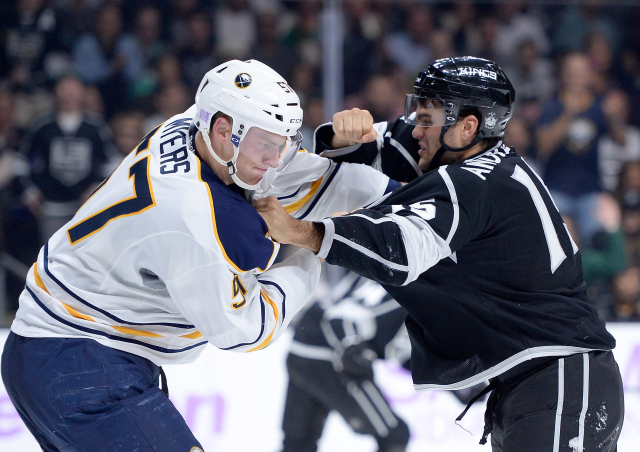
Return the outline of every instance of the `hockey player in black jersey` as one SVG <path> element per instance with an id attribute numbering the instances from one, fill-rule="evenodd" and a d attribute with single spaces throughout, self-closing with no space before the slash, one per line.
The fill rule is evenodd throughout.
<path id="1" fill-rule="evenodd" d="M 542 181 L 512 149 L 502 145 L 505 127 L 512 113 L 515 91 L 503 71 L 493 62 L 471 57 L 458 57 L 434 61 L 416 78 L 415 93 L 407 96 L 404 120 L 414 139 L 391 143 L 383 127 L 375 127 L 362 111 L 341 112 L 334 117 L 333 137 L 328 137 L 334 147 L 354 145 L 341 153 L 366 156 L 377 149 L 380 154 L 370 162 L 385 171 L 385 159 L 403 159 L 400 149 L 418 145 L 419 169 L 426 173 L 365 209 L 318 223 L 299 221 L 288 216 L 273 198 L 266 198 L 256 203 L 276 240 L 310 248 L 330 263 L 340 265 L 379 282 L 408 312 L 407 326 L 412 344 L 412 374 L 416 389 L 462 389 L 486 379 L 490 381 L 482 444 L 490 432 L 493 451 L 615 451 L 623 421 L 624 403 L 620 373 L 611 351 L 616 343 L 586 299 L 580 255 Z"/>
<path id="2" fill-rule="evenodd" d="M 409 429 L 405 422 L 396 415 L 373 380 L 373 359 L 389 359 L 406 366 L 410 357 L 410 343 L 404 323 L 406 312 L 376 283 L 349 271 L 334 287 L 329 297 L 313 304 L 296 325 L 294 338 L 287 362 L 289 381 L 283 421 L 284 440 L 282 452 L 315 452 L 327 418 L 331 410 L 336 410 L 356 433 L 373 435 L 381 452 L 403 452 L 409 440 Z"/>

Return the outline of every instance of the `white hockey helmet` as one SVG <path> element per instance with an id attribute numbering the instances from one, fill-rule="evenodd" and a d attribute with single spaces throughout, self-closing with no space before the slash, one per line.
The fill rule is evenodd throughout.
<path id="1" fill-rule="evenodd" d="M 231 60 L 216 67 L 208 72 L 201 82 L 196 95 L 196 115 L 193 121 L 202 134 L 205 143 L 209 151 L 218 162 L 228 166 L 230 175 L 236 184 L 247 189 L 257 189 L 260 181 L 252 183 L 240 179 L 236 162 L 240 152 L 261 168 L 274 172 L 281 172 L 291 161 L 299 149 L 302 141 L 302 136 L 299 131 L 303 116 L 299 98 L 283 77 L 266 65 L 256 60 L 241 61 Z M 230 160 L 224 161 L 212 148 L 209 136 L 212 118 L 219 111 L 231 117 L 233 121 L 231 141 L 234 147 L 234 155 Z"/>

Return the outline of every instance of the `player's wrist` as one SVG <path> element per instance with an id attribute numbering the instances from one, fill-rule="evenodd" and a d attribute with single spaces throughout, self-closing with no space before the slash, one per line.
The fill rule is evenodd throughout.
<path id="1" fill-rule="evenodd" d="M 290 243 L 294 245 L 308 249 L 316 254 L 319 251 L 324 237 L 324 224 L 311 222 L 302 220 L 295 220 L 296 222 L 295 226 L 292 230 Z"/>
<path id="2" fill-rule="evenodd" d="M 358 144 L 358 142 L 352 141 L 349 140 L 345 138 L 341 138 L 334 134 L 331 140 L 330 144 L 332 149 L 338 149 L 351 146 Z"/>

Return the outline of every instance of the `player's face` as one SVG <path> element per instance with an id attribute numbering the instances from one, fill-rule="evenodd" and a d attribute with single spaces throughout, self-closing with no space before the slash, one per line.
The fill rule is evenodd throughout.
<path id="1" fill-rule="evenodd" d="M 441 104 L 435 100 L 426 100 L 419 103 L 416 108 L 416 115 L 415 119 L 416 125 L 412 133 L 413 137 L 418 140 L 420 147 L 419 153 L 420 157 L 419 166 L 425 172 L 436 152 L 441 146 L 439 137 L 444 123 L 444 113 Z"/>
<path id="2" fill-rule="evenodd" d="M 419 154 L 420 158 L 419 163 L 419 167 L 423 172 L 427 170 L 434 156 L 441 146 L 440 140 L 440 136 L 445 119 L 444 110 L 441 103 L 435 100 L 427 100 L 416 107 L 416 125 L 411 135 L 418 140 L 420 147 Z M 458 137 L 457 130 L 459 127 L 459 123 L 449 125 L 449 129 L 445 134 L 443 139 L 448 146 L 455 147 L 461 147 Z M 447 152 L 440 158 L 440 164 L 450 164 L 456 162 L 458 156 L 451 152 Z"/>
<path id="3" fill-rule="evenodd" d="M 419 163 L 421 170 L 426 171 L 437 150 L 441 147 L 439 139 L 442 127 L 427 127 L 415 126 L 415 127 L 411 135 L 418 140 L 420 147 L 419 154 L 420 158 Z"/>
<path id="4" fill-rule="evenodd" d="M 248 130 L 247 134 L 240 143 L 237 163 L 238 177 L 247 184 L 254 185 L 260 182 L 265 172 L 270 169 L 277 168 L 280 161 L 280 153 L 285 147 L 288 138 L 256 127 L 253 127 Z"/>

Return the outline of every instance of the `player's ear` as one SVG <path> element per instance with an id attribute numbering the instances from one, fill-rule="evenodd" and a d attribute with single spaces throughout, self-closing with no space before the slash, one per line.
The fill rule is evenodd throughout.
<path id="1" fill-rule="evenodd" d="M 231 122 L 226 118 L 221 116 L 221 117 L 216 118 L 211 128 L 211 133 L 217 140 L 222 142 L 226 141 L 230 141 L 232 133 L 232 129 Z"/>
<path id="2" fill-rule="evenodd" d="M 475 115 L 471 114 L 463 118 L 463 126 L 461 130 L 462 138 L 465 141 L 471 141 L 476 135 L 479 129 L 479 123 L 478 119 Z"/>

